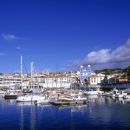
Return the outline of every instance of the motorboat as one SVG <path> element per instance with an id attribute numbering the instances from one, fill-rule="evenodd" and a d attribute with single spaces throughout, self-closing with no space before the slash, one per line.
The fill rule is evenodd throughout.
<path id="1" fill-rule="evenodd" d="M 104 96 L 109 97 L 111 93 L 112 92 L 105 92 L 101 95 Z"/>
<path id="2" fill-rule="evenodd" d="M 35 105 L 40 104 L 41 105 L 45 105 L 49 104 L 50 99 L 49 101 L 49 99 L 43 99 L 41 100 L 35 101 L 34 103 Z"/>
<path id="3" fill-rule="evenodd" d="M 124 95 L 123 98 L 126 99 L 130 99 L 130 95 Z"/>
<path id="4" fill-rule="evenodd" d="M 124 98 L 122 97 L 127 96 L 127 93 L 123 91 L 119 91 L 115 96 L 117 98 Z"/>
<path id="5" fill-rule="evenodd" d="M 119 94 L 119 89 L 118 91 L 115 87 L 109 94 L 110 97 L 117 97 L 115 96 Z"/>
<path id="6" fill-rule="evenodd" d="M 4 95 L 6 91 L 0 90 L 0 95 Z"/>
<path id="7" fill-rule="evenodd" d="M 81 104 L 79 103 L 83 104 L 87 103 L 87 98 L 86 97 L 78 96 L 76 97 L 74 97 L 75 102 L 77 103 L 75 104 Z"/>
<path id="8" fill-rule="evenodd" d="M 71 105 L 74 104 L 72 105 L 77 104 L 86 104 L 87 102 L 87 98 L 86 97 L 78 96 L 73 96 L 66 94 L 64 95 L 63 95 L 57 98 L 57 100 L 55 100 L 52 102 L 51 103 L 55 105 Z"/>
<path id="9" fill-rule="evenodd" d="M 45 100 L 45 97 L 41 95 L 21 95 L 23 96 L 19 96 L 16 100 L 16 102 L 33 102 L 38 103 L 36 102 L 41 101 Z"/>
<path id="10" fill-rule="evenodd" d="M 86 95 L 102 95 L 104 92 L 98 89 L 90 89 L 86 91 L 83 93 Z"/>
<path id="11" fill-rule="evenodd" d="M 75 96 L 82 96 L 84 94 L 80 91 L 77 93 L 72 93 L 71 91 L 70 96 L 74 97 Z"/>
<path id="12" fill-rule="evenodd" d="M 3 96 L 5 99 L 17 99 L 18 95 L 22 94 L 21 93 L 21 90 L 7 90 Z"/>

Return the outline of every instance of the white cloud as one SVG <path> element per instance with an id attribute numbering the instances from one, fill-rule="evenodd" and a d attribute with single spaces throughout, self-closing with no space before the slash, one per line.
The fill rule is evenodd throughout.
<path id="1" fill-rule="evenodd" d="M 22 48 L 19 46 L 16 47 L 17 50 L 21 50 Z"/>
<path id="2" fill-rule="evenodd" d="M 78 66 L 82 64 L 86 65 L 90 64 L 94 66 L 96 68 L 108 68 L 119 67 L 123 67 L 129 65 L 130 65 L 130 39 L 128 39 L 126 43 L 120 46 L 113 50 L 109 48 L 102 49 L 97 51 L 93 51 L 87 54 L 87 55 L 84 59 L 79 61 L 76 65 L 78 65 Z"/>
<path id="3" fill-rule="evenodd" d="M 13 34 L 3 34 L 1 35 L 3 39 L 8 41 L 17 39 L 17 37 Z"/>
<path id="4" fill-rule="evenodd" d="M 0 56 L 2 56 L 6 55 L 6 53 L 0 52 Z"/>
<path id="5" fill-rule="evenodd" d="M 88 54 L 84 61 L 85 62 L 90 64 L 101 63 L 105 63 L 110 60 L 110 51 L 112 50 L 108 49 L 102 49 L 98 51 L 93 51 Z"/>

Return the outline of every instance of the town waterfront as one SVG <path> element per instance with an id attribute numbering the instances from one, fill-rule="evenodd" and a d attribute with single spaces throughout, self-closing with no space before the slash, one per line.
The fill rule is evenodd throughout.
<path id="1" fill-rule="evenodd" d="M 66 106 L 58 107 L 50 105 L 40 105 L 36 106 L 30 103 L 16 103 L 15 100 L 5 100 L 2 98 L 0 98 L 0 130 L 39 130 L 37 129 L 44 130 L 129 130 L 130 128 L 130 115 L 129 117 L 130 109 L 130 102 L 125 100 L 114 99 L 107 97 L 99 96 L 101 97 L 98 96 L 94 97 L 89 97 L 89 103 L 85 105 Z"/>

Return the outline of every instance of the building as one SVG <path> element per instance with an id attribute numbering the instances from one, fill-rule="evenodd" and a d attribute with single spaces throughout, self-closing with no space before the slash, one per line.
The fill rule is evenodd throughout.
<path id="1" fill-rule="evenodd" d="M 100 74 L 93 74 L 89 77 L 89 81 L 90 85 L 97 85 L 101 83 L 105 76 L 106 75 L 102 74 L 98 73 Z"/>
<path id="2" fill-rule="evenodd" d="M 8 88 L 11 87 L 9 88 L 13 87 L 17 87 L 21 85 L 21 78 L 19 74 L 3 74 L 1 75 L 0 76 L 0 88 Z"/>
<path id="3" fill-rule="evenodd" d="M 32 84 L 35 85 L 39 86 L 43 88 L 68 88 L 72 85 L 71 84 L 75 82 L 75 76 L 70 74 L 43 74 L 41 75 L 35 75 L 32 80 Z"/>

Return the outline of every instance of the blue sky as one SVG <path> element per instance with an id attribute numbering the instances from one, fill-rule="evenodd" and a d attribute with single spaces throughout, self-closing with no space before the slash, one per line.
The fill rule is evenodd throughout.
<path id="1" fill-rule="evenodd" d="M 130 40 L 129 42 L 130 34 L 130 0 L 64 0 L 0 0 L 0 72 L 7 73 L 19 72 L 20 67 L 20 55 L 23 55 L 24 63 L 26 67 L 27 71 L 29 71 L 29 65 L 31 61 L 34 61 L 37 70 L 41 70 L 48 69 L 52 71 L 69 69 L 72 64 L 78 65 L 83 64 L 101 65 L 113 63 L 114 64 L 118 62 L 124 65 L 124 63 L 129 62 L 130 58 L 126 56 L 130 55 Z"/>

